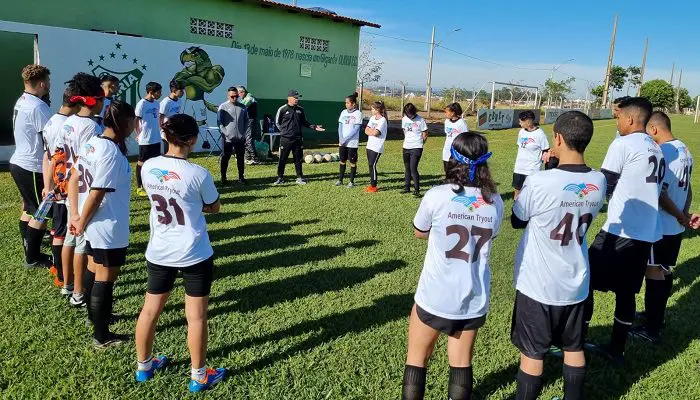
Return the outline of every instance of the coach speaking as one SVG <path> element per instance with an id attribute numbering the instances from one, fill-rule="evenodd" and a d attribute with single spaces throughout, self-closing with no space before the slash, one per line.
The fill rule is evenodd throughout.
<path id="1" fill-rule="evenodd" d="M 305 127 L 324 133 L 325 129 L 320 125 L 312 125 L 307 120 L 303 108 L 297 104 L 302 96 L 295 89 L 288 92 L 288 103 L 279 108 L 275 118 L 275 122 L 280 131 L 280 146 L 278 170 L 278 178 L 275 184 L 278 185 L 284 183 L 284 172 L 290 152 L 292 153 L 297 177 L 296 184 L 306 184 L 307 182 L 303 177 L 302 167 L 303 151 L 303 143 L 302 128 Z"/>

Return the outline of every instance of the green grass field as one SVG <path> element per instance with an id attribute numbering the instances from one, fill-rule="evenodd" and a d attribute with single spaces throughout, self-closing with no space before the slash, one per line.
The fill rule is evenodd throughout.
<path id="1" fill-rule="evenodd" d="M 399 193 L 402 182 L 401 140 L 391 140 L 379 164 L 381 192 L 373 195 L 334 186 L 338 163 L 305 165 L 305 173 L 312 181 L 306 186 L 272 187 L 275 165 L 248 167 L 249 186 L 223 189 L 221 214 L 206 217 L 216 256 L 216 278 L 211 292 L 208 366 L 227 367 L 230 377 L 205 397 L 233 399 L 395 399 L 400 397 L 406 342 L 407 319 L 427 244 L 413 237 L 411 222 L 420 200 Z M 26 271 L 22 266 L 17 220 L 21 200 L 8 172 L 0 173 L 0 232 L 5 240 L 0 256 L 4 261 L 0 273 L 0 361 L 0 397 L 28 399 L 68 398 L 131 399 L 139 398 L 170 399 L 193 397 L 188 394 L 189 360 L 185 339 L 184 290 L 178 285 L 159 323 L 155 352 L 168 355 L 175 362 L 148 384 L 134 383 L 135 351 L 133 344 L 98 352 L 92 349 L 89 329 L 84 326 L 85 311 L 71 309 L 52 285 L 47 271 Z M 662 345 L 654 346 L 634 342 L 628 347 L 625 369 L 614 369 L 595 356 L 590 359 L 585 398 L 606 399 L 700 399 L 700 331 L 696 322 L 700 303 L 700 237 L 689 233 L 681 252 Z M 485 326 L 479 331 L 474 360 L 475 398 L 505 399 L 514 397 L 518 352 L 508 339 L 513 302 L 513 256 L 522 232 L 513 230 L 508 222 L 512 200 L 511 177 L 516 149 L 513 130 L 487 133 L 494 155 L 490 164 L 507 207 L 501 235 L 495 239 L 492 256 L 492 306 Z M 133 333 L 146 288 L 145 250 L 149 235 L 148 200 L 133 198 L 130 253 L 115 291 L 115 312 L 124 317 L 111 328 L 118 333 Z M 446 398 L 448 367 L 444 336 L 439 342 L 428 373 L 427 399 Z M 443 139 L 437 135 L 429 139 L 420 167 L 425 189 L 439 180 L 442 166 L 440 157 Z M 611 329 L 614 299 L 610 294 L 598 294 L 591 336 L 593 340 L 606 341 Z M 614 121 L 597 121 L 595 137 L 586 156 L 589 164 L 598 169 L 615 132 Z M 561 363 L 559 359 L 547 359 L 543 400 L 562 395 Z M 673 119 L 676 134 L 700 155 L 700 130 L 687 116 Z M 360 148 L 360 186 L 368 183 L 364 148 Z M 217 157 L 199 157 L 194 161 L 218 172 Z M 597 233 L 606 216 L 601 215 L 589 231 L 589 240 Z M 695 175 L 692 186 L 700 187 L 700 174 Z M 700 200 L 695 200 L 693 209 L 700 210 Z M 287 165 L 289 178 L 294 166 Z"/>

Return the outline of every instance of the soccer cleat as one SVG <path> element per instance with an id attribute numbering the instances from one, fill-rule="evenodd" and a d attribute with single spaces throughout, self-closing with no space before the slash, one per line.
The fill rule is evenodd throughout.
<path id="1" fill-rule="evenodd" d="M 135 376 L 136 382 L 140 383 L 145 382 L 153 378 L 155 372 L 164 368 L 167 364 L 167 356 L 153 356 L 151 360 L 152 361 L 152 365 L 151 369 L 147 370 L 137 370 Z"/>
<path id="2" fill-rule="evenodd" d="M 421 195 L 420 191 L 414 191 L 413 194 L 414 197 L 419 198 L 421 197 Z"/>
<path id="3" fill-rule="evenodd" d="M 378 188 L 375 186 L 369 186 L 363 190 L 365 191 L 363 192 L 368 193 L 374 193 L 378 192 Z"/>
<path id="4" fill-rule="evenodd" d="M 137 195 L 142 197 L 146 197 L 147 195 L 147 194 L 143 188 L 138 188 L 136 192 Z"/>
<path id="5" fill-rule="evenodd" d="M 238 181 L 239 184 L 244 185 L 248 185 L 248 181 L 244 178 L 240 178 Z"/>
<path id="6" fill-rule="evenodd" d="M 350 182 L 347 186 L 347 188 L 354 188 L 355 186 L 354 182 Z"/>
<path id="7" fill-rule="evenodd" d="M 661 336 L 657 333 L 650 332 L 646 326 L 640 326 L 633 328 L 629 331 L 628 336 L 633 339 L 637 339 L 644 340 L 653 344 L 659 344 L 661 340 Z"/>
<path id="8" fill-rule="evenodd" d="M 38 260 L 34 262 L 30 263 L 26 261 L 25 260 L 24 266 L 25 268 L 30 269 L 37 269 L 50 268 L 53 264 L 53 263 L 50 257 L 44 254 L 41 254 Z"/>
<path id="9" fill-rule="evenodd" d="M 130 338 L 126 335 L 115 334 L 110 332 L 106 340 L 102 342 L 98 341 L 97 339 L 93 339 L 93 347 L 97 350 L 101 350 L 120 345 L 130 340 Z"/>
<path id="10" fill-rule="evenodd" d="M 58 272 L 57 268 L 53 265 L 52 265 L 49 270 L 50 274 L 55 277 L 57 276 Z"/>
<path id="11" fill-rule="evenodd" d="M 62 288 L 64 286 L 64 282 L 61 280 L 56 276 L 55 278 L 54 276 L 54 280 L 53 282 L 55 287 Z"/>
<path id="12" fill-rule="evenodd" d="M 334 185 L 338 187 L 343 186 L 343 182 L 340 180 L 338 180 Z"/>
<path id="13" fill-rule="evenodd" d="M 189 388 L 190 392 L 195 393 L 203 391 L 210 389 L 217 384 L 222 381 L 224 377 L 226 372 L 225 368 L 219 368 L 215 369 L 207 369 L 205 377 L 203 381 L 192 379 L 189 384 Z"/>
<path id="14" fill-rule="evenodd" d="M 590 350 L 594 353 L 608 360 L 613 366 L 618 367 L 622 367 L 624 364 L 624 353 L 620 353 L 614 350 L 610 344 L 603 344 L 595 346 Z"/>
<path id="15" fill-rule="evenodd" d="M 70 305 L 77 308 L 82 308 L 87 306 L 86 300 L 84 295 L 80 293 L 79 294 L 73 293 L 69 300 Z"/>
<path id="16" fill-rule="evenodd" d="M 284 179 L 282 178 L 277 178 L 277 180 L 272 184 L 277 185 L 281 185 L 285 183 Z"/>
<path id="17" fill-rule="evenodd" d="M 297 178 L 296 180 L 296 184 L 299 185 L 305 185 L 309 182 L 306 179 L 302 178 Z"/>
<path id="18" fill-rule="evenodd" d="M 61 288 L 61 295 L 64 296 L 72 296 L 74 288 L 74 285 L 72 284 L 68 284 L 70 285 L 63 285 L 65 286 Z"/>

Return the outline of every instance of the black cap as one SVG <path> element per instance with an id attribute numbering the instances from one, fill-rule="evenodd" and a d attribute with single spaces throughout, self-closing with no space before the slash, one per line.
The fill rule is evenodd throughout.
<path id="1" fill-rule="evenodd" d="M 296 90 L 290 90 L 288 93 L 288 97 L 291 97 L 300 98 L 303 96 Z"/>

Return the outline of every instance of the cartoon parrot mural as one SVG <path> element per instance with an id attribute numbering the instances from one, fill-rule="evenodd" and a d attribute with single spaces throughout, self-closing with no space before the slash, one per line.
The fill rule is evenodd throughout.
<path id="1" fill-rule="evenodd" d="M 225 75 L 224 69 L 219 65 L 213 65 L 207 52 L 199 47 L 194 46 L 186 49 L 180 55 L 180 62 L 185 67 L 172 78 L 175 80 L 181 82 L 185 85 L 185 98 L 184 113 L 193 116 L 197 121 L 199 125 L 206 125 L 207 117 L 207 110 L 216 113 L 218 109 L 218 105 L 207 101 L 205 98 L 205 93 L 212 93 L 222 82 Z"/>

